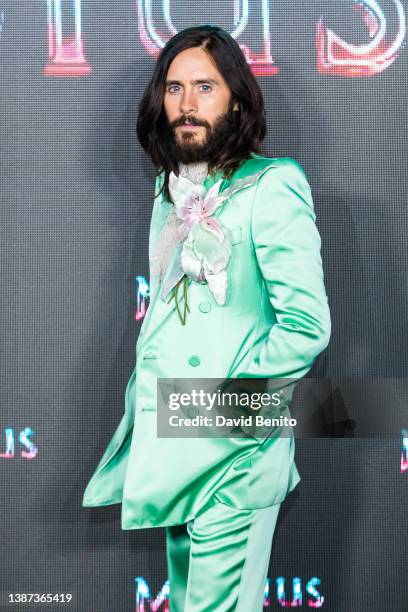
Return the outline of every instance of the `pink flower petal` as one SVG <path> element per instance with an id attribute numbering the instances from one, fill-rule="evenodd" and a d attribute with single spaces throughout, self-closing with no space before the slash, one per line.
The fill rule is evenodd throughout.
<path id="1" fill-rule="evenodd" d="M 181 224 L 178 229 L 178 234 L 179 240 L 184 240 L 187 236 L 191 230 L 193 226 L 197 224 L 199 222 L 199 218 L 192 218 L 191 216 Z"/>

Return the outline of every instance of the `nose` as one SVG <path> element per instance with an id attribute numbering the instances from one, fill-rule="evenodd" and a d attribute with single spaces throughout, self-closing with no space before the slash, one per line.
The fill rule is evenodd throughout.
<path id="1" fill-rule="evenodd" d="M 186 114 L 188 113 L 197 111 L 197 102 L 195 93 L 193 91 L 185 90 L 181 99 L 180 108 L 181 112 Z"/>

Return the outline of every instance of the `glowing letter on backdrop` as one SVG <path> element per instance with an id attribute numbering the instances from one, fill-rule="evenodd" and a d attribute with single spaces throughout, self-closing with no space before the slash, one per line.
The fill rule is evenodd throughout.
<path id="1" fill-rule="evenodd" d="M 388 31 L 387 20 L 378 3 L 374 0 L 366 0 L 359 2 L 355 2 L 353 8 L 361 12 L 371 40 L 369 43 L 357 45 L 350 44 L 338 36 L 331 30 L 326 28 L 323 16 L 318 20 L 316 36 L 317 56 L 317 68 L 320 73 L 350 77 L 371 76 L 382 72 L 388 68 L 398 56 L 406 34 L 406 25 L 404 9 L 399 0 L 394 0 L 397 24 L 396 32 L 391 37 Z"/>
<path id="2" fill-rule="evenodd" d="M 156 18 L 164 21 L 166 30 L 162 32 L 154 25 L 153 0 L 137 0 L 138 18 L 138 30 L 141 41 L 148 53 L 156 59 L 161 50 L 169 39 L 178 33 L 171 19 L 170 0 L 162 0 L 156 11 Z M 254 74 L 258 76 L 275 74 L 280 70 L 274 63 L 270 48 L 270 0 L 261 0 L 261 11 L 262 27 L 257 29 L 262 33 L 261 52 L 257 53 L 247 44 L 239 42 L 241 48 Z M 248 25 L 249 17 L 249 0 L 233 0 L 234 29 L 230 34 L 234 39 L 238 39 L 245 31 Z M 196 13 L 200 12 L 197 5 Z"/>
<path id="3" fill-rule="evenodd" d="M 402 444 L 401 465 L 401 473 L 402 473 L 408 470 L 408 429 L 402 429 Z"/>
<path id="4" fill-rule="evenodd" d="M 48 42 L 49 47 L 48 62 L 44 69 L 44 74 L 48 76 L 81 76 L 90 74 L 92 69 L 84 57 L 81 33 L 81 0 L 68 0 L 72 5 L 75 28 L 74 34 L 68 35 L 63 38 L 62 0 L 47 0 Z"/>
<path id="5" fill-rule="evenodd" d="M 32 459 L 36 457 L 38 450 L 33 443 L 28 437 L 33 435 L 33 430 L 27 426 L 25 429 L 20 432 L 19 436 L 19 440 L 22 445 L 28 449 L 28 452 L 24 451 L 21 451 L 21 457 L 28 459 Z"/>
<path id="6" fill-rule="evenodd" d="M 151 612 L 155 612 L 160 609 L 160 612 L 168 612 L 168 602 L 170 590 L 169 585 L 169 580 L 166 580 L 161 590 L 158 594 L 156 598 L 152 601 L 150 590 L 148 585 L 144 578 L 140 576 L 135 577 L 136 587 L 136 612 L 147 612 L 145 605 L 146 600 L 149 604 L 149 609 Z M 164 608 L 161 607 L 164 602 Z"/>
<path id="7" fill-rule="evenodd" d="M 12 428 L 5 428 L 4 431 L 6 438 L 6 452 L 4 453 L 0 453 L 0 458 L 5 458 L 7 459 L 14 458 L 14 433 Z"/>
<path id="8" fill-rule="evenodd" d="M 271 603 L 270 596 L 270 578 L 266 578 L 265 584 L 264 593 L 263 607 L 270 607 Z"/>
<path id="9" fill-rule="evenodd" d="M 308 607 L 318 608 L 322 607 L 324 601 L 324 597 L 317 591 L 316 586 L 320 584 L 320 580 L 316 577 L 312 577 L 307 583 L 305 588 L 306 592 L 314 598 L 313 600 L 308 599 L 307 603 Z"/>
<path id="10" fill-rule="evenodd" d="M 1 11 L 0 14 L 0 35 L 2 34 L 4 27 L 4 20 L 5 22 L 4 15 L 4 11 Z"/>
<path id="11" fill-rule="evenodd" d="M 293 592 L 293 598 L 291 602 L 286 601 L 285 586 L 285 581 L 284 577 L 278 577 L 276 580 L 276 595 L 277 599 L 282 607 L 298 607 L 302 606 L 302 596 L 301 579 L 297 577 L 293 577 L 293 584 L 292 588 Z"/>
<path id="12" fill-rule="evenodd" d="M 137 307 L 136 312 L 135 319 L 139 320 L 143 318 L 146 312 L 146 300 L 149 295 L 149 287 L 147 282 L 144 276 L 139 276 L 139 274 L 136 278 Z"/>

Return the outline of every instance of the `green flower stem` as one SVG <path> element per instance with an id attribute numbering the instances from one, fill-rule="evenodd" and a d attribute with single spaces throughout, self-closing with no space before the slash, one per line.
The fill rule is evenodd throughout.
<path id="1" fill-rule="evenodd" d="M 182 325 L 185 325 L 186 319 L 186 311 L 190 312 L 187 300 L 188 276 L 184 275 L 177 283 L 173 288 L 172 294 L 167 302 L 168 304 L 174 297 L 177 312 L 180 319 Z M 178 295 L 178 289 L 181 283 L 183 281 L 183 290 L 184 306 L 184 310 L 183 314 L 181 314 L 177 297 Z"/>

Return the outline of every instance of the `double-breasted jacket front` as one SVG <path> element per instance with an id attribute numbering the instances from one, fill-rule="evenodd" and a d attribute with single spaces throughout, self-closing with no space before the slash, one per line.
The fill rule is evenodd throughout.
<path id="1" fill-rule="evenodd" d="M 191 281 L 188 290 L 189 311 L 185 325 L 181 325 L 174 302 L 161 299 L 158 280 L 150 277 L 150 301 L 137 342 L 136 363 L 126 389 L 124 410 L 120 421 L 85 490 L 82 504 L 86 507 L 122 503 L 122 529 L 165 526 L 183 523 L 191 519 L 205 506 L 218 502 L 239 508 L 260 508 L 282 502 L 300 480 L 294 457 L 294 436 L 270 437 L 264 438 L 158 438 L 157 433 L 157 378 L 275 378 L 300 379 L 309 371 L 317 357 L 328 346 L 331 330 L 330 311 L 324 283 L 320 240 L 310 185 L 302 166 L 292 158 L 271 158 L 253 154 L 238 169 L 229 180 L 223 180 L 220 192 L 229 195 L 215 214 L 231 235 L 231 255 L 227 270 L 228 284 L 225 303 L 221 305 L 215 300 L 207 284 Z M 162 229 L 173 205 L 161 193 L 154 201 L 149 234 L 149 255 L 150 263 Z M 207 177 L 204 186 L 208 189 L 223 175 L 219 173 Z M 164 178 L 161 173 L 156 180 L 156 195 Z M 177 246 L 171 256 L 177 257 Z"/>

